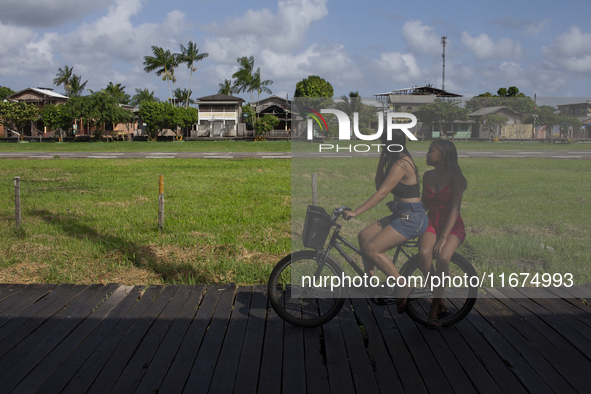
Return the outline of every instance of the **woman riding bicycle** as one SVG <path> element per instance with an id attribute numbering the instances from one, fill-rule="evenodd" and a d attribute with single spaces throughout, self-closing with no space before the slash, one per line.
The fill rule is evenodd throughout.
<path id="1" fill-rule="evenodd" d="M 422 201 L 428 212 L 429 226 L 424 234 L 419 238 L 419 252 L 421 264 L 421 269 L 425 275 L 429 272 L 431 276 L 448 275 L 450 260 L 455 251 L 464 240 L 466 235 L 460 211 L 462 197 L 467 185 L 467 181 L 460 168 L 458 162 L 457 151 L 454 144 L 447 140 L 436 140 L 430 146 L 426 158 L 426 164 L 435 168 L 423 174 L 423 190 Z M 441 327 L 440 319 L 446 316 L 450 313 L 449 307 L 442 303 L 443 287 L 436 287 L 433 292 L 433 301 L 430 307 L 428 327 L 436 329 Z M 437 266 L 432 268 L 432 261 L 435 257 Z"/>
<path id="2" fill-rule="evenodd" d="M 387 275 L 397 279 L 401 275 L 385 252 L 411 239 L 419 236 L 426 231 L 428 224 L 428 219 L 420 198 L 420 188 L 418 172 L 410 154 L 406 148 L 406 135 L 401 130 L 395 129 L 392 133 L 392 139 L 388 142 L 385 132 L 382 136 L 383 149 L 379 161 L 375 178 L 376 192 L 369 199 L 356 209 L 352 211 L 344 211 L 344 217 L 348 219 L 359 215 L 378 205 L 391 192 L 394 196 L 394 200 L 388 204 L 393 214 L 376 221 L 361 231 L 358 235 L 359 246 L 373 261 L 364 261 L 365 271 L 373 275 L 376 266 Z M 408 295 L 411 291 L 411 287 L 402 287 L 397 289 L 397 309 L 400 314 L 404 312 Z"/>

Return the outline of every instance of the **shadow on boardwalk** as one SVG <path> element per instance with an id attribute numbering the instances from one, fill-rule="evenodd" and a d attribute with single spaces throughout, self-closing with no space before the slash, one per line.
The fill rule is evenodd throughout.
<path id="1" fill-rule="evenodd" d="M 406 392 L 418 393 L 487 392 L 495 393 L 510 392 L 588 392 L 591 382 L 591 308 L 566 292 L 564 298 L 503 298 L 498 289 L 488 291 L 499 298 L 480 298 L 470 316 L 454 326 L 437 331 L 417 325 L 407 317 L 385 307 L 377 307 L 361 299 L 349 300 L 339 315 L 321 328 L 303 329 L 284 323 L 268 306 L 265 286 L 244 287 L 170 286 L 132 287 L 115 284 L 82 286 L 69 285 L 18 285 L 0 284 L 0 379 L 3 393 L 182 393 L 275 393 L 284 392 L 361 393 Z"/>

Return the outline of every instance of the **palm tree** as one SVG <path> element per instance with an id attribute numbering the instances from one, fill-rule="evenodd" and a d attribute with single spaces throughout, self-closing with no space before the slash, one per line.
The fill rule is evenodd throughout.
<path id="1" fill-rule="evenodd" d="M 154 96 L 154 91 L 150 92 L 148 88 L 143 89 L 139 89 L 137 88 L 135 89 L 136 93 L 132 98 L 130 104 L 135 106 L 139 106 L 142 102 L 146 101 L 151 102 L 160 102 L 160 99 Z"/>
<path id="2" fill-rule="evenodd" d="M 218 85 L 220 89 L 219 89 L 218 93 L 220 94 L 233 95 L 234 91 L 234 89 L 230 80 L 224 79 L 226 80 L 222 83 L 219 83 Z"/>
<path id="3" fill-rule="evenodd" d="M 177 58 L 180 63 L 186 63 L 190 71 L 190 75 L 189 88 L 185 91 L 191 92 L 192 73 L 197 70 L 197 67 L 193 67 L 195 62 L 200 61 L 204 58 L 208 57 L 208 53 L 198 54 L 199 50 L 193 42 L 189 41 L 187 48 L 181 44 L 180 46 L 181 52 Z M 188 96 L 186 100 L 186 105 L 188 108 L 189 101 L 190 101 Z"/>
<path id="4" fill-rule="evenodd" d="M 114 86 L 113 82 L 109 82 L 109 85 L 104 89 L 101 90 L 112 96 L 116 99 L 118 103 L 123 104 L 128 104 L 130 100 L 130 95 L 126 94 L 124 90 L 126 86 L 121 86 L 121 82 Z"/>
<path id="5" fill-rule="evenodd" d="M 251 104 L 253 101 L 253 90 L 252 85 L 253 79 L 254 59 L 253 55 L 248 58 L 246 56 L 236 59 L 241 68 L 231 76 L 236 79 L 233 88 L 236 93 L 249 92 L 251 96 Z"/>
<path id="6" fill-rule="evenodd" d="M 260 68 L 258 68 L 254 75 L 252 80 L 251 87 L 252 89 L 257 91 L 257 100 L 260 101 L 260 94 L 263 93 L 272 94 L 272 91 L 267 87 L 273 84 L 273 80 L 269 80 L 261 81 Z"/>
<path id="7" fill-rule="evenodd" d="M 80 76 L 73 74 L 69 82 L 69 96 L 72 97 L 76 97 L 80 96 L 85 89 L 86 83 L 87 85 L 88 80 L 87 80 L 83 83 L 81 83 L 81 76 Z"/>
<path id="8" fill-rule="evenodd" d="M 177 88 L 174 93 L 176 103 L 180 104 L 181 105 L 185 105 L 185 103 L 187 108 L 188 108 L 188 104 L 194 104 L 195 100 L 191 99 L 190 97 L 192 93 L 190 90 Z"/>
<path id="9" fill-rule="evenodd" d="M 158 76 L 164 75 L 163 80 L 169 81 L 172 80 L 174 85 L 174 69 L 178 64 L 175 56 L 168 50 L 164 51 L 162 47 L 152 46 L 151 48 L 154 56 L 144 56 L 144 71 L 148 73 L 155 71 Z M 168 81 L 169 96 L 172 103 L 172 92 L 170 88 L 170 84 Z"/>
<path id="10" fill-rule="evenodd" d="M 61 67 L 59 68 L 55 79 L 54 77 L 53 83 L 54 85 L 59 86 L 63 84 L 66 95 L 69 95 L 70 85 L 70 80 L 72 76 L 73 71 L 73 67 L 69 68 L 66 64 L 63 70 Z"/>

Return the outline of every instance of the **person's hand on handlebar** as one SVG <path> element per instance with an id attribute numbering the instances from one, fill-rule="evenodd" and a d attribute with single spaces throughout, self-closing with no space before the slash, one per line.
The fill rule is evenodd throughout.
<path id="1" fill-rule="evenodd" d="M 352 218 L 356 217 L 358 214 L 354 211 L 349 210 L 345 210 L 344 212 L 343 210 L 343 217 L 345 220 L 349 220 Z"/>

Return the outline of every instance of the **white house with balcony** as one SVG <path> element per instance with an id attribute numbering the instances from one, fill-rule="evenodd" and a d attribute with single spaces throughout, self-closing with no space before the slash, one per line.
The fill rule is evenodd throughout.
<path id="1" fill-rule="evenodd" d="M 197 130 L 197 137 L 208 137 L 212 138 L 233 137 L 243 137 L 245 132 L 244 124 L 240 122 L 242 114 L 242 103 L 245 101 L 241 98 L 223 94 L 216 94 L 196 99 L 196 103 L 199 107 L 199 118 Z"/>

